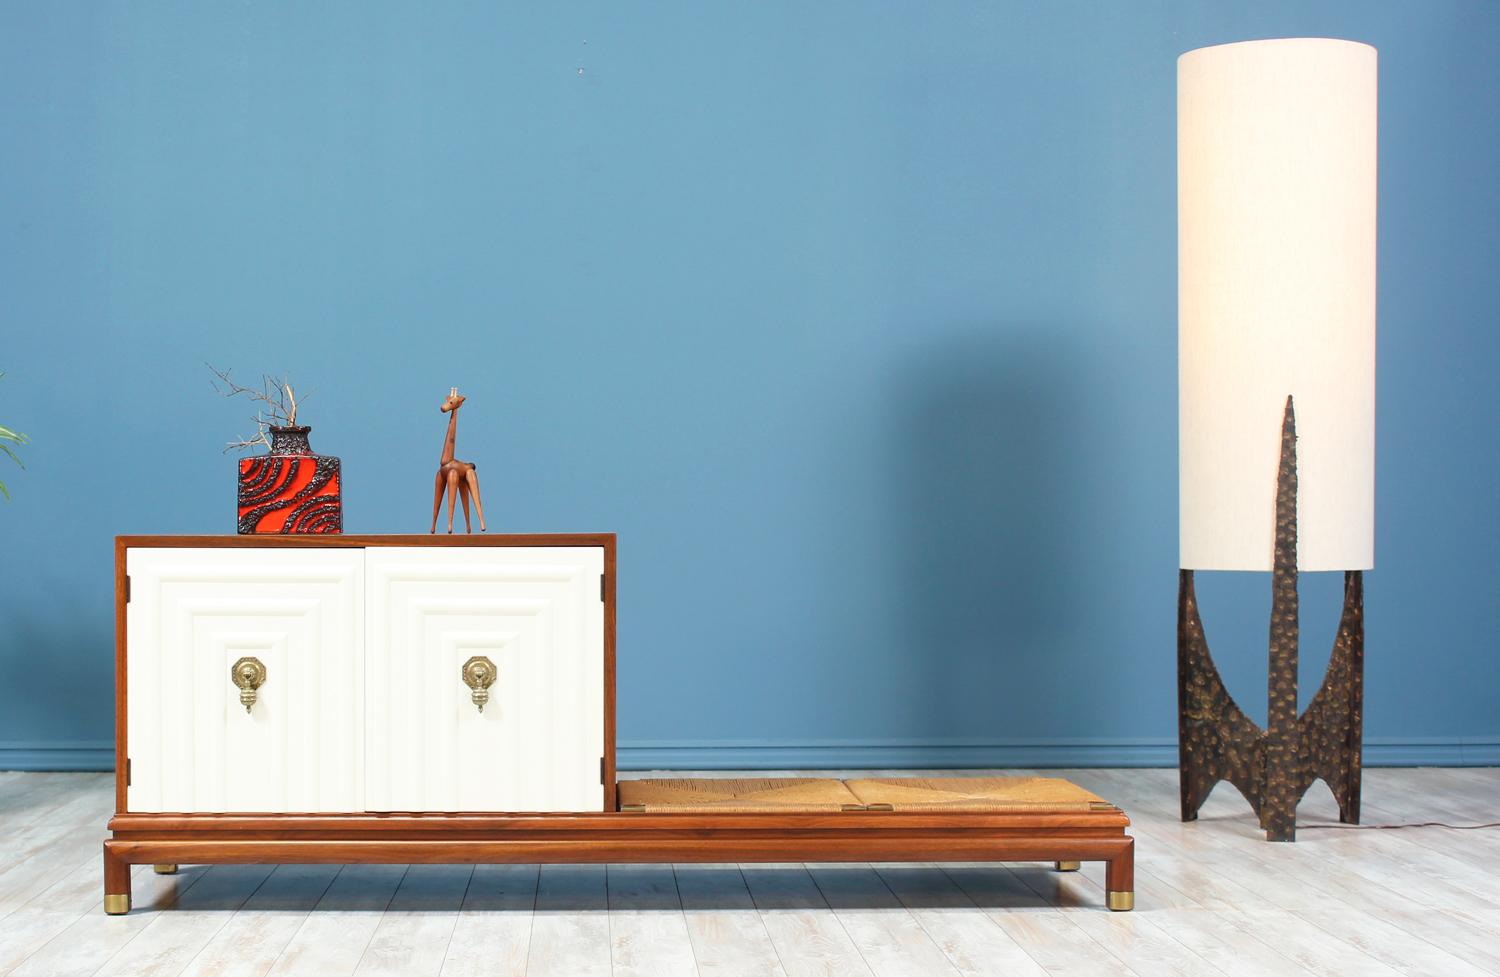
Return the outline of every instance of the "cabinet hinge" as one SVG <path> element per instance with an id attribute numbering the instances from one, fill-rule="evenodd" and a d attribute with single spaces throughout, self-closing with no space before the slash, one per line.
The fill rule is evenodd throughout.
<path id="1" fill-rule="evenodd" d="M 131 577 L 127 574 L 124 579 L 125 600 L 128 604 L 131 599 Z"/>
<path id="2" fill-rule="evenodd" d="M 599 578 L 600 584 L 599 594 L 601 602 L 606 601 L 606 576 L 602 573 Z"/>
<path id="3" fill-rule="evenodd" d="M 600 780 L 601 785 L 605 785 L 605 763 L 604 758 L 602 755 L 599 762 Z"/>
<path id="4" fill-rule="evenodd" d="M 131 760 L 127 757 L 125 774 L 126 786 L 131 786 L 132 769 L 131 768 Z"/>

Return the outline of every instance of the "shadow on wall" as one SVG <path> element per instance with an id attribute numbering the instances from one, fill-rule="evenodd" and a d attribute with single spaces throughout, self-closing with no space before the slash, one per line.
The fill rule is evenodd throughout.
<path id="1" fill-rule="evenodd" d="M 1069 721 L 1057 717 L 1059 703 L 1075 702 L 1081 671 L 1089 666 L 1088 543 L 1090 497 L 1103 489 L 1090 480 L 1082 451 L 1100 427 L 1081 406 L 1092 401 L 1085 361 L 1068 332 L 1043 325 L 988 326 L 907 362 L 897 388 L 899 464 L 891 479 L 900 487 L 895 563 L 908 577 L 899 614 L 912 722 L 933 736 L 1027 737 L 1068 735 Z"/>

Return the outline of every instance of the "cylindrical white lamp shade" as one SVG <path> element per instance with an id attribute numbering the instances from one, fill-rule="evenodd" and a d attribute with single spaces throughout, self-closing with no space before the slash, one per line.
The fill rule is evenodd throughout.
<path id="1" fill-rule="evenodd" d="M 1304 570 L 1353 570 L 1373 567 L 1377 77 L 1377 51 L 1364 44 L 1332 39 L 1284 39 L 1229 44 L 1190 51 L 1178 61 L 1180 560 L 1184 569 L 1271 570 L 1273 557 L 1274 505 L 1282 418 L 1287 396 L 1294 397 L 1297 435 L 1298 567 Z"/>

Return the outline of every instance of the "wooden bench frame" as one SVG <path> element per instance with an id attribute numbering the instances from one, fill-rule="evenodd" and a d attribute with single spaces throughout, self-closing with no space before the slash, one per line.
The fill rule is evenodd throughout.
<path id="1" fill-rule="evenodd" d="M 1120 810 L 1103 808 L 1085 813 L 922 813 L 855 811 L 832 814 L 651 814 L 608 812 L 580 814 L 358 814 L 343 815 L 118 814 L 108 823 L 114 837 L 104 842 L 106 912 L 128 912 L 130 905 L 130 864 L 155 864 L 160 872 L 174 871 L 178 863 L 557 863 L 969 861 L 1053 861 L 1063 870 L 1083 861 L 1105 861 L 1107 904 L 1112 911 L 1133 909 L 1133 839 L 1124 832 L 1130 821 Z"/>
<path id="2" fill-rule="evenodd" d="M 833 813 L 637 813 L 618 810 L 615 769 L 615 536 L 611 534 L 494 535 L 486 536 L 364 535 L 296 536 L 122 536 L 116 538 L 116 813 L 107 825 L 113 836 L 104 842 L 104 909 L 113 915 L 130 911 L 132 864 L 154 864 L 161 873 L 175 872 L 177 864 L 259 863 L 623 863 L 680 862 L 1053 861 L 1064 871 L 1083 861 L 1105 861 L 1107 905 L 1117 911 L 1133 907 L 1133 839 L 1124 833 L 1130 820 L 1113 806 L 1068 813 L 995 813 L 852 811 Z M 591 546 L 605 549 L 604 702 L 600 811 L 585 813 L 493 813 L 179 814 L 128 811 L 127 549 L 145 547 L 320 548 L 402 546 Z"/>

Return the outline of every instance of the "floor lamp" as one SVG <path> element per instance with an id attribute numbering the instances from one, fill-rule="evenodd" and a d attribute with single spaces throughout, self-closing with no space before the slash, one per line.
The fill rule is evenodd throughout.
<path id="1" fill-rule="evenodd" d="M 1303 38 L 1244 42 L 1193 50 L 1178 61 L 1180 564 L 1178 620 L 1179 742 L 1182 819 L 1190 822 L 1218 780 L 1228 780 L 1250 801 L 1269 840 L 1294 841 L 1297 804 L 1316 778 L 1328 783 L 1348 824 L 1359 820 L 1363 693 L 1363 570 L 1373 566 L 1376 210 L 1376 50 L 1344 40 Z M 1267 723 L 1263 730 L 1230 697 L 1210 655 L 1194 592 L 1194 570 L 1270 571 L 1272 584 Z M 1326 677 L 1306 710 L 1298 715 L 1298 571 L 1344 571 L 1344 608 Z"/>

